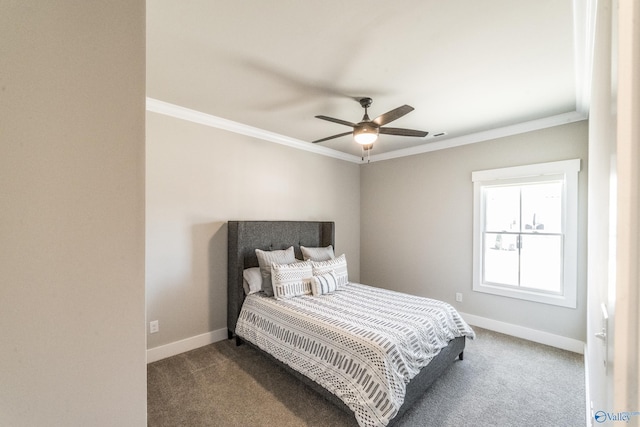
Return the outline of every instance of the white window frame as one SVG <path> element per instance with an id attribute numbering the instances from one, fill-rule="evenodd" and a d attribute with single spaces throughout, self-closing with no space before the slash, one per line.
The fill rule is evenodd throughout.
<path id="1" fill-rule="evenodd" d="M 580 169 L 580 159 L 560 161 L 472 172 L 472 178 L 474 190 L 473 258 L 473 290 L 479 292 L 572 308 L 576 308 L 577 302 L 578 217 L 578 173 Z M 529 289 L 522 289 L 491 283 L 484 283 L 483 261 L 484 212 L 483 187 L 505 183 L 509 180 L 517 180 L 521 182 L 534 182 L 541 177 L 548 175 L 560 175 L 564 177 L 562 218 L 563 240 L 563 267 L 562 290 L 560 294 L 551 294 L 547 292 L 539 292 Z"/>

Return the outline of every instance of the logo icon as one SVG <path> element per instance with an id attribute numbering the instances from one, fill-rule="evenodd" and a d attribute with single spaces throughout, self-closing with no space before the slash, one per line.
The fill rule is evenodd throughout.
<path id="1" fill-rule="evenodd" d="M 607 416 L 606 412 L 602 411 L 599 411 L 595 413 L 594 417 L 596 422 L 601 423 L 605 422 L 607 418 Z"/>

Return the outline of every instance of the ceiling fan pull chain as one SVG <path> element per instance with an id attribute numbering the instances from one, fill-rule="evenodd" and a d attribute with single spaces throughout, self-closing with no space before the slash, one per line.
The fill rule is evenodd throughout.
<path id="1" fill-rule="evenodd" d="M 370 163 L 370 153 L 372 148 L 372 144 L 368 145 L 361 145 L 361 159 L 364 163 L 365 156 L 365 152 L 366 150 L 367 162 L 368 163 Z"/>

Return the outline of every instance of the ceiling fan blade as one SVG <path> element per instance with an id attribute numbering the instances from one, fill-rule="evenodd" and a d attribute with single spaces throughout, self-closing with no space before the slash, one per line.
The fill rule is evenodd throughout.
<path id="1" fill-rule="evenodd" d="M 378 129 L 380 134 L 384 134 L 402 136 L 423 137 L 427 136 L 429 132 L 409 129 L 397 128 L 386 127 L 382 127 Z"/>
<path id="2" fill-rule="evenodd" d="M 355 124 L 344 120 L 334 118 L 322 115 L 318 115 L 314 117 L 321 119 L 340 124 L 352 127 L 353 127 L 357 126 Z"/>
<path id="3" fill-rule="evenodd" d="M 343 133 L 339 134 L 338 134 L 321 139 L 313 141 L 311 142 L 313 143 L 317 143 L 322 142 L 336 138 L 352 134 L 353 132 L 351 131 Z"/>
<path id="4" fill-rule="evenodd" d="M 393 110 L 387 112 L 379 116 L 372 121 L 381 126 L 382 126 L 395 120 L 405 115 L 414 110 L 414 108 L 408 105 L 404 105 Z"/>

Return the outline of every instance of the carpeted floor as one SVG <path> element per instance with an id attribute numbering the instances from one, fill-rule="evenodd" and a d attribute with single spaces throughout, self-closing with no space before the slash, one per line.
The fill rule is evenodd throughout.
<path id="1" fill-rule="evenodd" d="M 584 427 L 586 423 L 584 372 L 583 356 L 475 327 L 476 341 L 467 340 L 464 361 L 457 361 L 395 425 L 401 427 L 529 426 L 545 426 Z M 236 347 L 234 341 L 226 340 L 148 365 L 148 425 L 152 427 L 241 426 L 245 427 L 262 426 L 357 427 L 355 420 L 323 399 L 248 345 Z"/>

